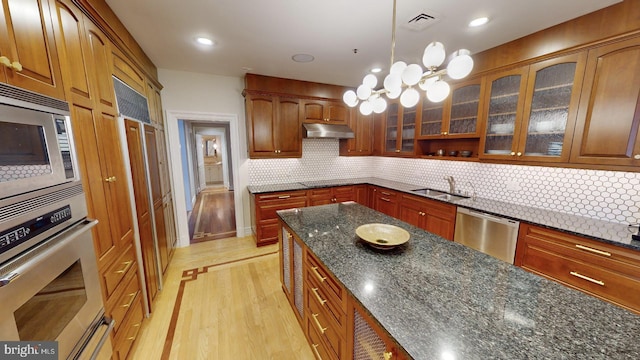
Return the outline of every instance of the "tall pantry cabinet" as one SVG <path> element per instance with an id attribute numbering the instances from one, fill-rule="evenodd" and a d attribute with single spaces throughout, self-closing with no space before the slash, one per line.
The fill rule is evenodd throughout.
<path id="1" fill-rule="evenodd" d="M 61 64 L 65 94 L 71 106 L 72 126 L 88 204 L 89 216 L 100 220 L 93 233 L 106 315 L 117 321 L 112 336 L 114 351 L 114 359 L 125 359 L 138 333 L 144 314 L 134 237 L 133 221 L 125 169 L 117 123 L 117 112 L 111 76 L 111 43 L 104 33 L 95 25 L 69 0 L 51 0 L 55 36 Z"/>

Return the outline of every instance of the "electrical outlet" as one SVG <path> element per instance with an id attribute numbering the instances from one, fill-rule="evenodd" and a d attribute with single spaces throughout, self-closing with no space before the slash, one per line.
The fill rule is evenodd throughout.
<path id="1" fill-rule="evenodd" d="M 521 189 L 520 184 L 516 181 L 508 181 L 504 184 L 506 185 L 506 190 L 509 191 L 518 191 Z"/>

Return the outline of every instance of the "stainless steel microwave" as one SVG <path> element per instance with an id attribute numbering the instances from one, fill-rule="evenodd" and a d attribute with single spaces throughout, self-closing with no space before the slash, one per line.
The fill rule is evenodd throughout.
<path id="1" fill-rule="evenodd" d="M 75 161 L 68 107 L 66 103 L 36 94 L 29 94 L 28 102 L 5 96 L 7 85 L 0 84 L 0 140 L 0 199 L 4 199 L 9 197 L 79 179 Z M 9 87 L 10 95 L 21 90 Z M 45 105 L 30 102 L 34 100 L 44 101 Z"/>

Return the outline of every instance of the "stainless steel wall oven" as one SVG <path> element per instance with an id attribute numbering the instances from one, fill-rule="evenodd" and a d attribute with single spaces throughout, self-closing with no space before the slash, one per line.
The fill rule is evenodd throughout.
<path id="1" fill-rule="evenodd" d="M 59 358 L 90 358 L 100 350 L 108 339 L 113 322 L 105 317 L 91 230 L 98 221 L 88 219 L 85 194 L 77 172 L 67 103 L 0 83 L 0 305 L 0 339 L 19 341 L 58 341 Z"/>

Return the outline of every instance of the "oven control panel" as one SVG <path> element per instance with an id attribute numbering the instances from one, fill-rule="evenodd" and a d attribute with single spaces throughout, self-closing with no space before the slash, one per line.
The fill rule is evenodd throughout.
<path id="1" fill-rule="evenodd" d="M 61 208 L 37 217 L 23 223 L 0 233 L 0 254 L 1 254 L 18 245 L 66 221 L 72 217 L 70 205 L 69 207 L 68 205 Z"/>

